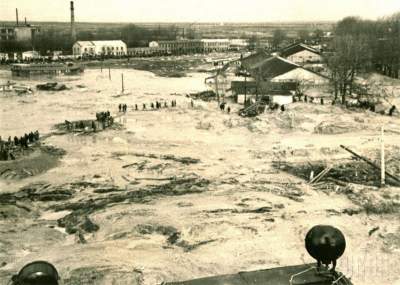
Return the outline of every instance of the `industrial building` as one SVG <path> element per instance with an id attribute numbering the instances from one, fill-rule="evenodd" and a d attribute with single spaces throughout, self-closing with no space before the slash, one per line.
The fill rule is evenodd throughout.
<path id="1" fill-rule="evenodd" d="M 123 56 L 127 55 L 127 45 L 123 41 L 119 40 L 112 40 L 110 41 L 77 41 L 73 46 L 73 54 L 75 57 L 88 56 Z"/>
<path id="2" fill-rule="evenodd" d="M 0 45 L 3 51 L 9 52 L 13 52 L 15 50 L 7 50 L 7 45 L 8 47 L 10 43 L 15 49 L 15 43 L 23 49 L 26 48 L 32 48 L 34 38 L 40 33 L 40 27 L 34 25 L 28 24 L 26 18 L 23 23 L 19 23 L 18 13 L 18 9 L 16 9 L 16 20 L 15 24 L 0 24 Z"/>
<path id="3" fill-rule="evenodd" d="M 40 33 L 40 28 L 37 26 L 35 26 L 28 24 L 24 25 L 4 25 L 0 26 L 0 42 L 9 41 L 25 41 L 30 42 L 34 39 L 36 35 Z"/>

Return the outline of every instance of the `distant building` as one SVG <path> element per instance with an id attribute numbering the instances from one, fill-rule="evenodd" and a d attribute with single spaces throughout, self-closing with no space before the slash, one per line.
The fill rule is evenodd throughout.
<path id="1" fill-rule="evenodd" d="M 202 46 L 203 52 L 221 52 L 229 50 L 230 44 L 229 40 L 227 39 L 202 39 L 201 42 L 202 42 Z"/>
<path id="2" fill-rule="evenodd" d="M 230 39 L 229 42 L 229 48 L 232 50 L 243 50 L 248 48 L 249 46 L 249 41 L 246 39 Z"/>
<path id="3" fill-rule="evenodd" d="M 0 60 L 8 60 L 9 58 L 8 53 L 4 53 L 0 52 Z"/>
<path id="4" fill-rule="evenodd" d="M 159 48 L 159 43 L 157 41 L 153 41 L 149 43 L 149 47 L 152 48 Z"/>
<path id="5" fill-rule="evenodd" d="M 135 48 L 128 48 L 127 50 L 127 54 L 128 56 L 137 57 L 145 57 L 159 55 L 164 55 L 163 50 L 157 47 L 137 47 Z"/>
<path id="6" fill-rule="evenodd" d="M 72 48 L 74 56 L 99 56 L 103 55 L 108 56 L 122 56 L 127 55 L 127 45 L 123 41 L 119 40 L 112 40 L 110 41 L 78 41 L 74 44 Z"/>
<path id="7" fill-rule="evenodd" d="M 40 56 L 39 52 L 35 51 L 27 51 L 22 53 L 22 60 L 30 60 L 39 58 Z"/>
<path id="8" fill-rule="evenodd" d="M 158 48 L 161 52 L 173 54 L 199 53 L 217 52 L 221 52 L 229 50 L 230 46 L 230 41 L 227 39 L 195 39 L 191 40 L 185 39 L 177 39 L 179 40 L 159 41 L 153 41 L 149 43 L 149 48 Z"/>
<path id="9" fill-rule="evenodd" d="M 322 57 L 319 50 L 316 49 L 304 44 L 300 43 L 296 44 L 294 44 L 287 47 L 278 52 L 279 56 L 283 57 L 290 61 L 301 65 L 313 63 L 321 63 L 322 61 Z"/>
<path id="10" fill-rule="evenodd" d="M 5 52 L 19 52 L 32 49 L 33 47 L 35 37 L 40 33 L 40 28 L 37 26 L 33 26 L 28 24 L 8 25 L 0 25 L 0 51 Z"/>
<path id="11" fill-rule="evenodd" d="M 0 42 L 9 41 L 26 41 L 31 42 L 35 37 L 37 35 L 40 33 L 40 27 L 31 25 L 29 24 L 25 24 L 27 25 L 0 25 Z"/>
<path id="12" fill-rule="evenodd" d="M 175 54 L 178 53 L 196 53 L 203 52 L 202 47 L 202 42 L 199 40 L 170 40 L 172 41 L 167 41 L 151 42 L 150 44 L 152 48 L 157 47 L 161 50 L 167 53 Z"/>

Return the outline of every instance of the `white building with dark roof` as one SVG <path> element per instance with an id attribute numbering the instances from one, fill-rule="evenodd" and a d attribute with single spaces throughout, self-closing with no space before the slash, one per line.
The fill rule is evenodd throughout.
<path id="1" fill-rule="evenodd" d="M 105 55 L 122 56 L 127 54 L 127 45 L 123 41 L 119 40 L 111 40 L 109 41 L 78 41 L 72 46 L 74 56 L 94 56 Z"/>
<path id="2" fill-rule="evenodd" d="M 300 43 L 298 44 L 291 45 L 281 50 L 279 53 L 280 56 L 287 59 L 292 62 L 302 65 L 310 63 L 319 63 L 323 61 L 322 58 L 320 51 L 314 48 L 304 44 Z"/>

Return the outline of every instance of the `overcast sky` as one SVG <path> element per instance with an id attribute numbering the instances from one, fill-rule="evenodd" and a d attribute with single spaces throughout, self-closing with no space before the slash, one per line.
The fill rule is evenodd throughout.
<path id="1" fill-rule="evenodd" d="M 76 14 L 76 21 L 83 22 L 253 22 L 288 21 L 311 21 L 322 20 L 335 21 L 350 15 L 358 15 L 364 18 L 374 19 L 400 11 L 400 0 L 75 0 Z M 32 21 L 69 21 L 69 0 L 0 0 L 0 20 L 15 20 L 15 8 L 19 8 L 20 19 L 26 17 Z"/>

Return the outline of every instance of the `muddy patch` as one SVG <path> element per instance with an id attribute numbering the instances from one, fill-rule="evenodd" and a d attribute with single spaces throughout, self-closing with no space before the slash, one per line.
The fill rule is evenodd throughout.
<path id="1" fill-rule="evenodd" d="M 0 161 L 0 178 L 5 179 L 23 179 L 29 177 L 35 176 L 43 173 L 57 166 L 60 160 L 66 153 L 64 150 L 51 146 L 42 146 L 38 145 L 31 148 L 33 149 L 27 150 L 26 154 L 15 160 L 4 161 Z"/>
<path id="2" fill-rule="evenodd" d="M 200 162 L 200 160 L 196 158 L 186 157 L 176 157 L 178 156 L 167 154 L 169 155 L 159 155 L 151 153 L 147 153 L 127 152 L 115 152 L 111 155 L 118 158 L 123 156 L 127 156 L 142 157 L 156 159 L 164 160 L 168 160 L 181 163 L 187 165 L 192 164 L 196 164 Z M 134 164 L 128 164 L 123 166 L 123 168 L 125 168 L 137 165 L 137 163 L 132 163 Z"/>

